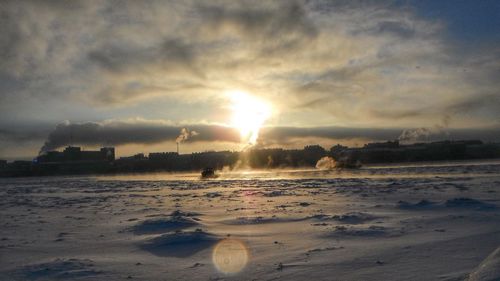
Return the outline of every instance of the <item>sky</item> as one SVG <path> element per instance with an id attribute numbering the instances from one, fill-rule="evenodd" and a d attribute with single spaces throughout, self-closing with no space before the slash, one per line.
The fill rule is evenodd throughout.
<path id="1" fill-rule="evenodd" d="M 500 142 L 500 1 L 427 0 L 417 1 L 156 1 L 6 1 L 0 2 L 0 143 L 0 159 L 30 159 L 43 150 L 59 149 L 70 144 L 91 148 L 102 146 L 116 146 L 118 155 L 129 155 L 140 152 L 175 151 L 178 142 L 182 153 L 212 150 L 240 150 L 249 147 L 248 140 L 242 139 L 241 130 L 230 121 L 235 112 L 230 93 L 243 93 L 271 108 L 252 146 L 298 148 L 308 144 L 361 146 L 366 142 L 399 139 L 405 142 L 447 139 L 479 139 Z M 246 110 L 259 107 L 259 103 L 249 103 Z M 179 141 L 181 130 L 188 134 Z"/>

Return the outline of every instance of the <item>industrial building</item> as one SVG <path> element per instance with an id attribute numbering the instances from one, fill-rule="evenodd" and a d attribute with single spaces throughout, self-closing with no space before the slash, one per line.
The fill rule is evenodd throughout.
<path id="1" fill-rule="evenodd" d="M 49 151 L 37 157 L 35 160 L 38 163 L 46 163 L 69 162 L 84 162 L 107 161 L 115 161 L 115 147 L 104 147 L 99 150 L 95 151 L 87 150 L 89 151 L 82 150 L 81 147 L 67 146 L 62 152 L 56 151 Z"/>

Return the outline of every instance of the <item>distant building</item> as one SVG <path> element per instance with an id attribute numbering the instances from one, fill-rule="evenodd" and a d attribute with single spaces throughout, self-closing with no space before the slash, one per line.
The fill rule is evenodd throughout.
<path id="1" fill-rule="evenodd" d="M 175 152 L 157 152 L 153 153 L 149 153 L 149 160 L 154 161 L 161 161 L 170 160 L 175 158 L 178 157 L 179 154 Z"/>
<path id="2" fill-rule="evenodd" d="M 447 140 L 443 141 L 431 142 L 430 145 L 435 145 L 433 146 L 440 145 L 481 145 L 484 143 L 480 140 L 458 140 L 454 141 Z"/>
<path id="3" fill-rule="evenodd" d="M 55 151 L 49 151 L 44 154 L 37 157 L 36 160 L 37 163 L 56 162 L 63 162 L 64 160 L 64 156 L 63 152 Z"/>
<path id="4" fill-rule="evenodd" d="M 75 147 L 69 146 L 64 149 L 63 154 L 64 161 L 77 161 L 81 160 L 82 156 L 82 152 L 80 147 Z"/>
<path id="5" fill-rule="evenodd" d="M 366 149 L 383 148 L 398 148 L 399 146 L 399 142 L 398 140 L 394 140 L 394 141 L 381 142 L 375 143 L 368 143 L 364 145 L 365 150 Z"/>
<path id="6" fill-rule="evenodd" d="M 343 145 L 338 144 L 336 145 L 335 145 L 330 148 L 330 152 L 334 154 L 337 153 L 339 153 L 343 151 L 348 149 L 348 147 L 347 146 L 343 146 Z"/>
<path id="7" fill-rule="evenodd" d="M 18 169 L 22 169 L 29 168 L 31 165 L 31 161 L 19 160 L 15 160 L 17 161 L 14 161 L 9 165 L 13 168 Z"/>
<path id="8" fill-rule="evenodd" d="M 7 168 L 7 160 L 0 160 L 0 169 L 3 169 Z"/>
<path id="9" fill-rule="evenodd" d="M 109 161 L 114 161 L 115 159 L 115 148 L 113 147 L 104 147 L 100 149 L 101 155 L 104 155 L 105 159 Z"/>
<path id="10" fill-rule="evenodd" d="M 68 146 L 62 152 L 56 151 L 49 151 L 44 154 L 37 157 L 35 161 L 37 163 L 44 163 L 67 162 L 75 162 L 106 161 L 115 161 L 115 149 L 112 147 L 104 147 L 97 151 L 84 151 L 79 147 Z"/>
<path id="11" fill-rule="evenodd" d="M 145 153 L 140 153 L 130 156 L 125 157 L 121 157 L 118 159 L 122 161 L 135 160 L 145 160 L 148 158 L 143 154 Z"/>

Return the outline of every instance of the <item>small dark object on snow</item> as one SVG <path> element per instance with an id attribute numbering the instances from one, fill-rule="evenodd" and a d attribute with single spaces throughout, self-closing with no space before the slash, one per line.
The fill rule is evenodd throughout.
<path id="1" fill-rule="evenodd" d="M 204 178 L 215 178 L 218 176 L 215 174 L 215 170 L 212 168 L 205 168 L 201 173 L 201 177 Z"/>

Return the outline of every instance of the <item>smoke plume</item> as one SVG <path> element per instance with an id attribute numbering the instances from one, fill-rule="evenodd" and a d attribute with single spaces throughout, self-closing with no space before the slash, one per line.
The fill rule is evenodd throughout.
<path id="1" fill-rule="evenodd" d="M 199 133 L 193 130 L 191 132 L 190 130 L 186 128 L 182 128 L 180 133 L 178 137 L 176 139 L 176 143 L 182 143 L 182 142 L 187 140 L 191 138 L 191 137 L 198 136 L 199 134 Z"/>
<path id="2" fill-rule="evenodd" d="M 432 130 L 427 128 L 417 128 L 415 129 L 408 129 L 404 130 L 398 138 L 399 141 L 404 142 L 413 142 L 425 140 L 428 140 L 429 136 L 432 134 Z"/>

